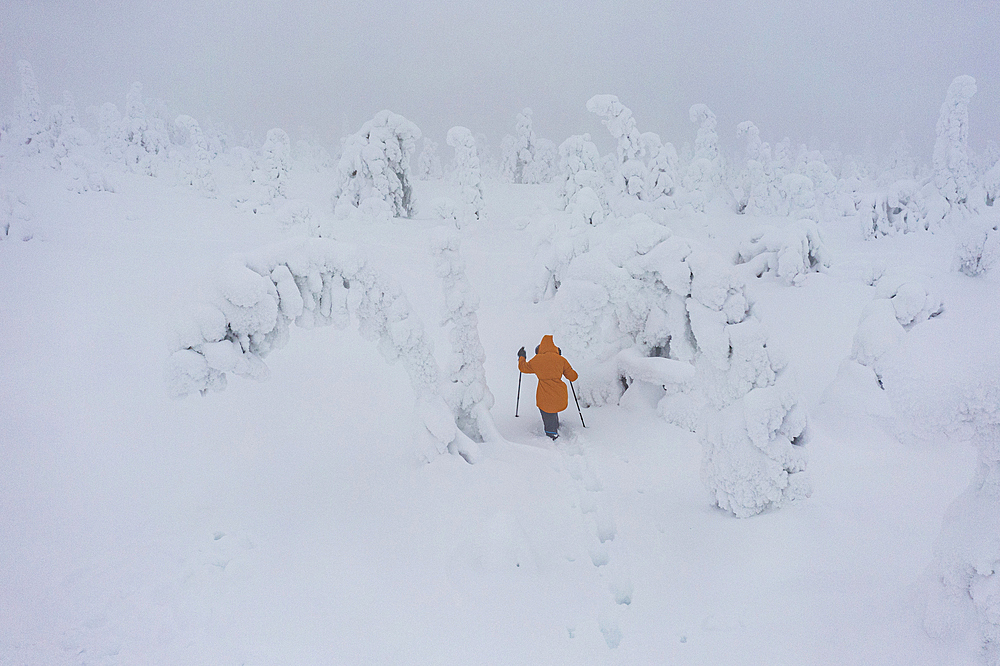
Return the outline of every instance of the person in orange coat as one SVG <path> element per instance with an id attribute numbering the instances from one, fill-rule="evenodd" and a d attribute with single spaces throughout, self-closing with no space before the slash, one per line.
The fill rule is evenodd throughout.
<path id="1" fill-rule="evenodd" d="M 578 375 L 567 360 L 563 358 L 551 335 L 545 335 L 536 349 L 536 354 L 530 361 L 526 360 L 526 353 L 523 347 L 518 351 L 518 364 L 520 372 L 534 374 L 539 378 L 536 393 L 536 403 L 540 411 L 545 432 L 553 441 L 557 439 L 559 424 L 558 413 L 566 409 L 568 405 L 568 390 L 562 380 L 563 375 L 572 382 L 578 379 Z"/>

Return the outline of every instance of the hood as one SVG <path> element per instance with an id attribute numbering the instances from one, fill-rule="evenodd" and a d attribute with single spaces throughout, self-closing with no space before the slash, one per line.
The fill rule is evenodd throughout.
<path id="1" fill-rule="evenodd" d="M 545 335 L 539 344 L 537 353 L 541 354 L 546 353 L 559 353 L 558 349 L 554 344 L 552 335 Z"/>

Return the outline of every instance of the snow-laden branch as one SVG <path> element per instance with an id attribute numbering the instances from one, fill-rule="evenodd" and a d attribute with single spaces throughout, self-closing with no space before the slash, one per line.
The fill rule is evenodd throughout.
<path id="1" fill-rule="evenodd" d="M 307 329 L 320 325 L 349 326 L 352 311 L 363 337 L 377 342 L 378 348 L 389 362 L 399 360 L 407 371 L 417 397 L 418 439 L 437 452 L 448 450 L 462 455 L 471 462 L 479 458 L 478 446 L 456 427 L 454 416 L 440 395 L 440 372 L 421 321 L 411 309 L 400 287 L 376 270 L 355 246 L 327 239 L 303 238 L 267 247 L 253 253 L 234 256 L 222 266 L 217 278 L 214 296 L 179 333 L 169 362 L 168 381 L 175 396 L 225 389 L 227 373 L 263 380 L 269 374 L 263 358 L 287 343 L 292 322 Z"/>

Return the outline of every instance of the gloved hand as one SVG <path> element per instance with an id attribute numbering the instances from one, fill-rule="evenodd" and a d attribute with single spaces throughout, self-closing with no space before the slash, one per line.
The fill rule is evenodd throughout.
<path id="1" fill-rule="evenodd" d="M 518 350 L 517 355 L 520 357 L 526 358 L 526 352 L 524 347 L 523 346 Z"/>

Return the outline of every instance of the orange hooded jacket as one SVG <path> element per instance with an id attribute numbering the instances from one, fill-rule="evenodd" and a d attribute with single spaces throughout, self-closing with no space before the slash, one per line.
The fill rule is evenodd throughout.
<path id="1" fill-rule="evenodd" d="M 519 356 L 518 363 L 520 372 L 535 374 L 538 378 L 538 384 L 536 392 L 536 403 L 539 409 L 548 413 L 557 413 L 566 409 L 568 405 L 568 394 L 566 386 L 562 380 L 563 375 L 571 381 L 577 380 L 578 376 L 567 360 L 560 355 L 551 335 L 545 335 L 539 345 L 537 354 L 529 361 Z"/>

